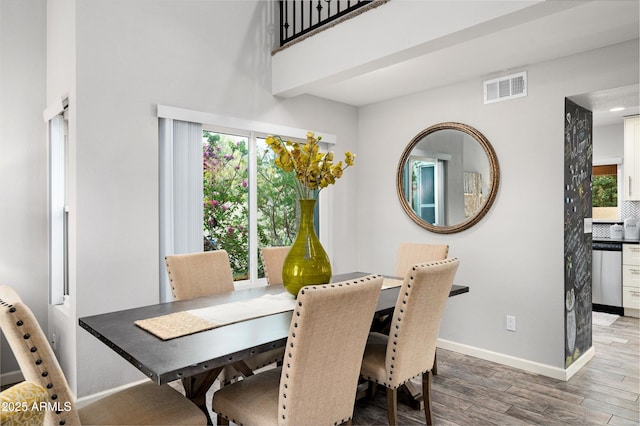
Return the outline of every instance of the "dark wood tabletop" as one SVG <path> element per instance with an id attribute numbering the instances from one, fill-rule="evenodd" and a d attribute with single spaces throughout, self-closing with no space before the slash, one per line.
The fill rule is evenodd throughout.
<path id="1" fill-rule="evenodd" d="M 282 285 L 268 286 L 234 291 L 195 299 L 164 303 L 80 318 L 79 325 L 100 340 L 151 379 L 158 384 L 164 384 L 172 381 L 202 374 L 206 372 L 243 359 L 253 354 L 284 346 L 288 335 L 292 312 L 286 312 L 248 320 L 169 340 L 164 341 L 135 325 L 133 321 L 184 311 L 255 298 L 268 294 L 277 294 L 283 291 Z M 382 289 L 376 310 L 378 314 L 391 313 L 395 306 L 400 287 Z M 332 282 L 344 281 L 368 275 L 364 273 L 356 272 L 334 276 Z M 453 285 L 450 296 L 468 292 L 469 288 L 465 286 Z"/>

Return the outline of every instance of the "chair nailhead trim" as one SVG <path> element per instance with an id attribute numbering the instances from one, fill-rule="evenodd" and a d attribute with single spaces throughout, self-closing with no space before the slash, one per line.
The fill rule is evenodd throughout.
<path id="1" fill-rule="evenodd" d="M 16 326 L 20 327 L 24 326 L 24 320 L 17 318 L 17 310 L 15 306 L 11 305 L 0 299 L 0 304 L 5 306 L 9 306 L 9 312 L 13 315 Z M 31 346 L 31 341 L 30 343 L 31 336 L 29 333 L 25 333 L 23 336 L 25 343 L 29 348 L 30 352 L 35 354 L 38 350 L 36 346 Z M 37 358 L 34 362 L 35 365 L 40 366 L 44 364 L 43 360 L 41 358 Z M 46 383 L 46 389 L 50 390 L 54 388 L 54 383 Z M 50 395 L 50 400 L 58 400 L 58 395 L 54 393 Z M 49 371 L 45 370 L 41 372 L 41 377 L 48 377 L 48 372 Z M 66 420 L 60 418 L 58 425 L 66 425 Z M 63 413 L 57 409 L 55 412 L 56 415 L 60 415 Z"/>

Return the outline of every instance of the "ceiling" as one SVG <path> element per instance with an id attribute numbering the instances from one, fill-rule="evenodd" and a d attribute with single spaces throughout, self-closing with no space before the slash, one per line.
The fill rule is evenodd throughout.
<path id="1" fill-rule="evenodd" d="M 622 122 L 623 117 L 627 116 L 640 114 L 639 100 L 640 98 L 640 84 L 632 85 L 583 94 L 569 97 L 573 102 L 593 112 L 593 126 L 603 126 Z M 614 108 L 623 108 L 622 110 L 616 111 L 609 111 Z"/>
<path id="2" fill-rule="evenodd" d="M 526 70 L 527 65 L 555 59 L 636 39 L 640 37 L 640 0 L 599 0 L 594 1 L 548 1 L 535 4 L 518 12 L 517 17 L 509 16 L 499 18 L 450 34 L 451 39 L 457 41 L 448 43 L 436 40 L 443 48 L 426 49 L 428 53 L 413 56 L 352 77 L 327 81 L 311 86 L 306 93 L 356 106 L 362 106 L 479 77 L 489 79 L 515 71 Z M 609 108 L 620 105 L 629 108 L 617 116 L 638 113 L 639 98 L 638 84 L 630 86 L 577 96 L 576 102 L 594 111 L 594 121 L 601 124 L 612 117 Z"/>

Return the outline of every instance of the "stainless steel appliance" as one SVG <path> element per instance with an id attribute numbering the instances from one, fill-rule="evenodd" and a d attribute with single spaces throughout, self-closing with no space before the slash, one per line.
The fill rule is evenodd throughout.
<path id="1" fill-rule="evenodd" d="M 592 278 L 592 296 L 593 310 L 619 314 L 623 314 L 622 301 L 622 243 L 618 242 L 594 242 L 592 247 L 593 251 Z"/>

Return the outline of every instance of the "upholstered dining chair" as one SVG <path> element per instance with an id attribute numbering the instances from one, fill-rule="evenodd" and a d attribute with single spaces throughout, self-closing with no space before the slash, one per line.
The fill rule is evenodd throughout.
<path id="1" fill-rule="evenodd" d="M 185 424 L 194 425 L 207 423 L 207 418 L 203 411 L 177 391 L 167 385 L 159 386 L 150 381 L 121 390 L 78 409 L 65 377 L 45 334 L 31 310 L 22 301 L 18 294 L 10 286 L 0 286 L 0 326 L 18 362 L 25 380 L 36 384 L 47 390 L 47 402 L 57 406 L 59 410 L 47 410 L 44 419 L 44 425 L 72 425 L 85 424 L 89 425 L 158 424 Z"/>
<path id="2" fill-rule="evenodd" d="M 291 246 L 280 246 L 278 247 L 265 247 L 261 249 L 261 256 L 263 264 L 265 276 L 268 285 L 277 284 L 282 284 L 282 270 L 285 259 L 291 248 Z"/>
<path id="3" fill-rule="evenodd" d="M 174 300 L 183 300 L 196 298 L 224 292 L 229 292 L 235 289 L 228 253 L 224 250 L 211 251 L 171 255 L 165 256 L 165 262 Z"/>
<path id="4" fill-rule="evenodd" d="M 449 246 L 445 244 L 410 243 L 409 243 L 405 242 L 399 245 L 396 256 L 396 271 L 395 275 L 400 278 L 404 278 L 412 266 L 419 263 L 424 263 L 443 259 L 447 258 Z"/>
<path id="5" fill-rule="evenodd" d="M 235 290 L 228 252 L 220 250 L 172 255 L 165 256 L 165 262 L 174 300 L 186 300 Z M 256 370 L 274 363 L 281 362 L 284 352 L 283 348 L 278 348 L 257 354 L 231 366 L 226 366 L 218 376 L 221 386 L 239 377 L 239 373 L 244 376 L 252 374 Z M 187 382 L 193 379 L 188 378 L 182 381 L 185 386 L 190 386 Z"/>
<path id="6" fill-rule="evenodd" d="M 396 258 L 396 277 L 405 277 L 407 273 L 413 265 L 417 264 L 446 259 L 448 255 L 449 246 L 445 244 L 413 243 L 403 242 L 398 248 Z M 432 371 L 433 375 L 437 375 L 437 355 L 434 359 L 434 365 Z"/>
<path id="7" fill-rule="evenodd" d="M 397 424 L 397 389 L 415 376 L 422 375 L 422 388 L 426 423 L 432 425 L 431 388 L 431 371 L 434 362 L 436 345 L 441 319 L 459 262 L 455 257 L 444 260 L 416 265 L 406 274 L 393 312 L 391 333 L 387 335 L 375 332 L 370 333 L 363 358 L 361 376 L 368 381 L 371 388 L 381 385 L 387 388 L 387 404 L 389 425 Z"/>
<path id="8" fill-rule="evenodd" d="M 212 406 L 218 417 L 218 425 L 225 424 L 230 420 L 239 425 L 333 425 L 345 423 L 351 424 L 362 356 L 382 284 L 382 277 L 371 275 L 360 279 L 330 284 L 303 287 L 298 294 L 287 341 L 285 359 L 282 367 L 252 376 L 223 388 L 214 394 Z"/>

